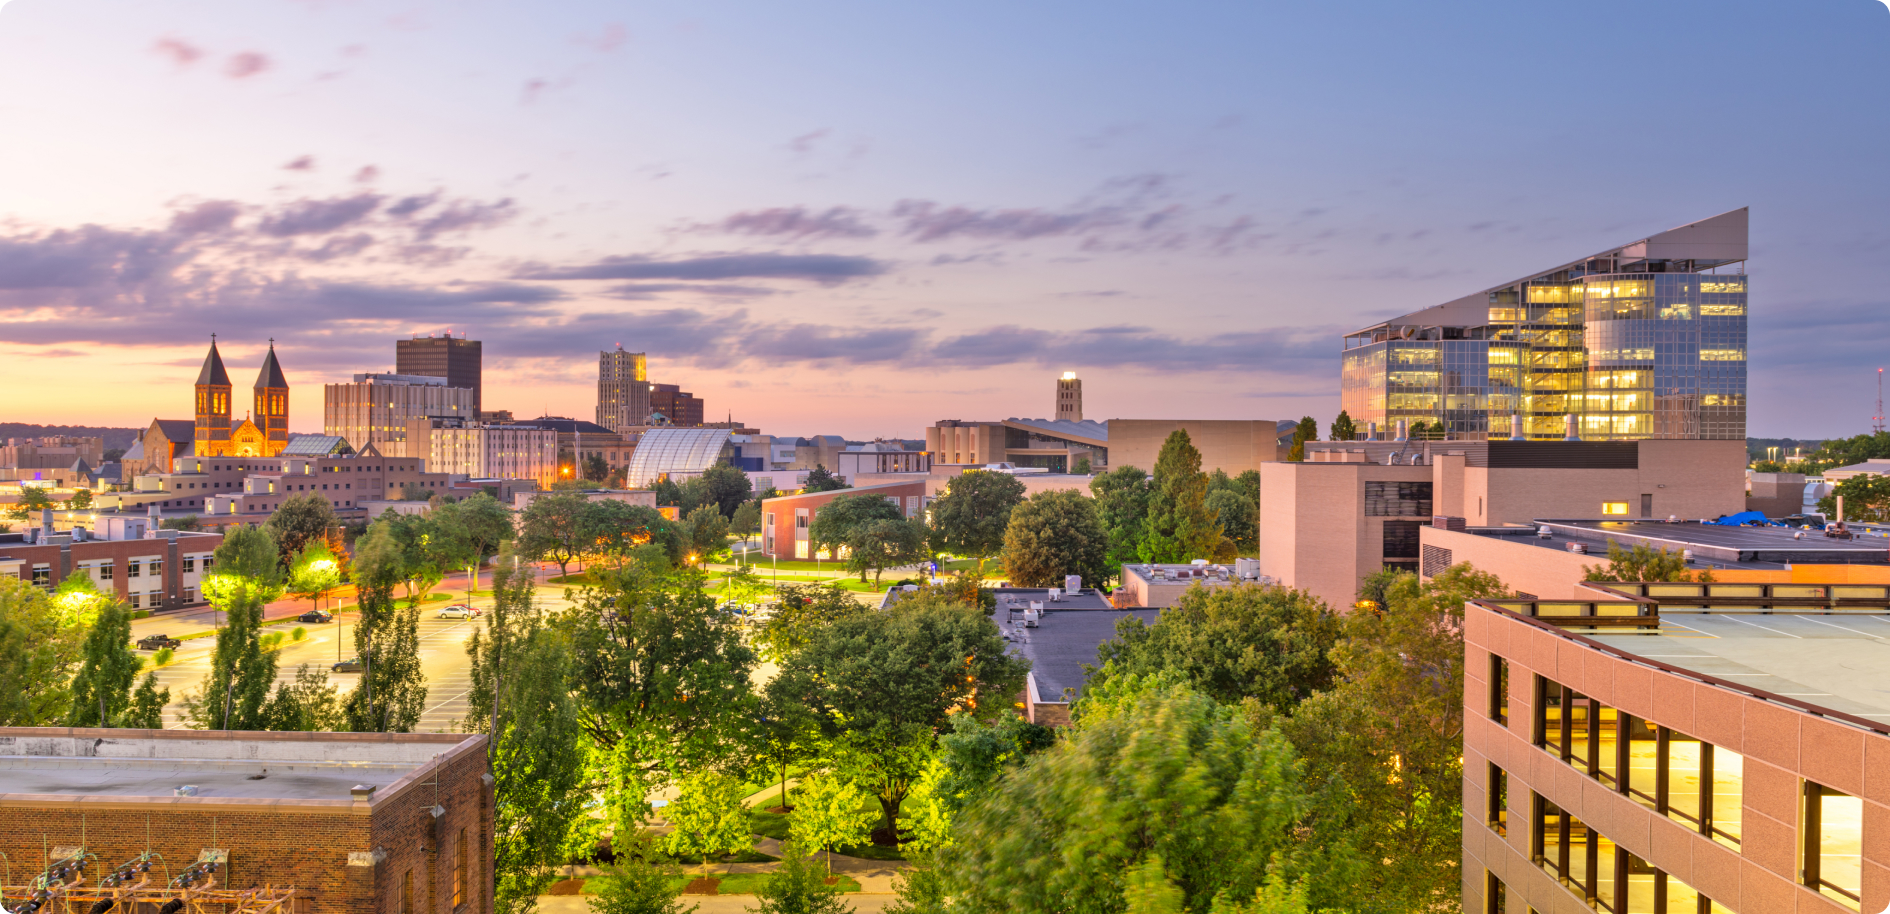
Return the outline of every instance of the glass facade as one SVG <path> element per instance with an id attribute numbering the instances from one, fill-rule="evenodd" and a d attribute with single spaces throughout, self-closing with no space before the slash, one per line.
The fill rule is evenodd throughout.
<path id="1" fill-rule="evenodd" d="M 678 428 L 656 428 L 643 433 L 631 458 L 627 471 L 626 485 L 632 488 L 643 488 L 670 474 L 699 474 L 714 465 L 730 451 L 730 431 L 726 429 Z"/>

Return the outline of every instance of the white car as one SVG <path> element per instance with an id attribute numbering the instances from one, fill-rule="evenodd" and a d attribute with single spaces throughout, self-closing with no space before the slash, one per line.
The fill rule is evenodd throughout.
<path id="1" fill-rule="evenodd" d="M 481 614 L 479 610 L 465 604 L 455 604 L 444 607 L 439 611 L 438 618 L 443 619 L 475 619 Z"/>

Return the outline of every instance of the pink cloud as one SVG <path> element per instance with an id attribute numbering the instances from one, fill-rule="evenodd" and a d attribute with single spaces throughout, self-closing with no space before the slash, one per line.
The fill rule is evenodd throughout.
<path id="1" fill-rule="evenodd" d="M 302 171 L 313 171 L 315 168 L 315 160 L 313 156 L 309 155 L 303 155 L 282 166 L 285 170 Z"/>
<path id="2" fill-rule="evenodd" d="M 153 46 L 153 52 L 169 58 L 180 68 L 189 66 L 202 57 L 205 53 L 202 49 L 179 39 L 167 37 L 159 40 Z"/>
<path id="3" fill-rule="evenodd" d="M 234 79 L 242 79 L 256 75 L 269 69 L 272 63 L 269 57 L 257 52 L 243 52 L 231 56 L 225 66 L 225 74 Z"/>

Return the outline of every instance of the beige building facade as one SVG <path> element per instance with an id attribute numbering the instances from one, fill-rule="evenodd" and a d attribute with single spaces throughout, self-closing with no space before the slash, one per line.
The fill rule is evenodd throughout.
<path id="1" fill-rule="evenodd" d="M 433 418 L 472 421 L 476 419 L 475 395 L 472 389 L 450 387 L 443 377 L 364 373 L 355 375 L 351 383 L 324 385 L 324 435 L 343 437 L 358 450 L 370 444 L 387 456 L 430 457 L 428 442 L 415 442 L 411 449 L 408 442 L 409 424 L 412 420 Z"/>
<path id="2" fill-rule="evenodd" d="M 459 423 L 448 420 L 413 419 L 408 438 L 418 442 L 423 436 L 428 442 L 427 468 L 430 472 L 475 478 L 514 479 L 532 480 L 543 489 L 557 481 L 559 470 L 558 433 L 552 430 L 529 426 L 488 423 Z"/>
<path id="3" fill-rule="evenodd" d="M 1162 446 L 1175 430 L 1187 431 L 1193 445 L 1202 454 L 1202 471 L 1210 473 L 1219 468 L 1231 476 L 1280 460 L 1284 455 L 1278 445 L 1278 423 L 1273 420 L 1202 420 L 1112 419 L 1107 421 L 1110 467 L 1133 466 L 1152 472 Z"/>

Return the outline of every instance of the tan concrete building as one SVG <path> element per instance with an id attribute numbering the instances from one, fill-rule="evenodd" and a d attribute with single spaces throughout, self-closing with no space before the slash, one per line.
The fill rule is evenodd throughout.
<path id="1" fill-rule="evenodd" d="M 411 449 L 408 445 L 409 424 L 412 420 L 434 418 L 472 420 L 477 416 L 473 389 L 450 387 L 444 377 L 365 373 L 354 375 L 352 383 L 324 385 L 324 435 L 342 437 L 359 450 L 371 444 L 387 456 L 428 458 L 428 442 L 416 442 Z"/>
<path id="2" fill-rule="evenodd" d="M 1177 430 L 1185 430 L 1202 456 L 1202 471 L 1211 473 L 1218 468 L 1232 477 L 1282 459 L 1286 455 L 1278 445 L 1278 423 L 1273 420 L 1202 420 L 1112 419 L 1107 422 L 1111 467 L 1133 466 L 1152 472 L 1161 449 L 1170 434 Z"/>
<path id="3" fill-rule="evenodd" d="M 473 478 L 516 479 L 531 480 L 540 487 L 547 487 L 557 481 L 560 467 L 558 433 L 554 430 L 528 425 L 497 423 L 465 422 L 459 420 L 418 418 L 410 420 L 407 437 L 410 442 L 428 441 L 427 468 L 430 472 Z"/>

